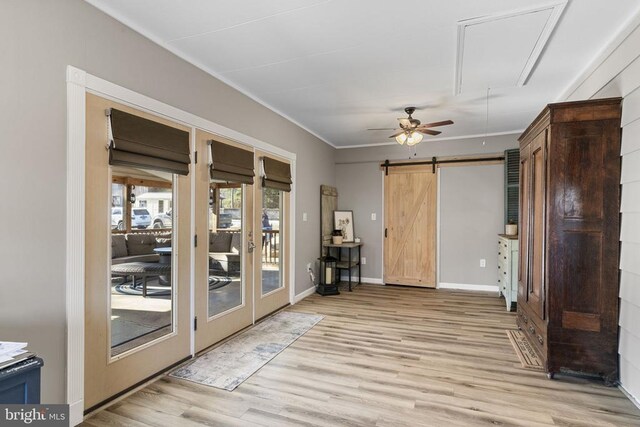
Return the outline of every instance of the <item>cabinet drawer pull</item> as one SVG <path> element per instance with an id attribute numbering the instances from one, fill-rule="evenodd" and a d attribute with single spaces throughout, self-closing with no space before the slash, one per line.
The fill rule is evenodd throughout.
<path id="1" fill-rule="evenodd" d="M 543 342 L 543 337 L 541 335 L 537 335 L 537 339 L 540 344 L 542 345 L 544 341 Z"/>
<path id="2" fill-rule="evenodd" d="M 498 280 L 499 284 L 501 281 L 499 278 Z"/>
<path id="3" fill-rule="evenodd" d="M 501 269 L 501 267 L 502 266 L 498 265 L 498 269 Z"/>

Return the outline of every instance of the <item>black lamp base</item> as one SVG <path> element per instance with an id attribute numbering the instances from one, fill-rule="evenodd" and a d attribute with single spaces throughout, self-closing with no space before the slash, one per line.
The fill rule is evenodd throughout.
<path id="1" fill-rule="evenodd" d="M 338 285 L 336 284 L 328 285 L 320 284 L 316 286 L 316 292 L 321 295 L 323 296 L 332 295 L 338 295 L 340 294 Z"/>

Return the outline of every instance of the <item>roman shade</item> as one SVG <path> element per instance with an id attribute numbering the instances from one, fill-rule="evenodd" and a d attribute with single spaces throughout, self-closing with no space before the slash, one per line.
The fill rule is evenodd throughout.
<path id="1" fill-rule="evenodd" d="M 290 164 L 267 157 L 262 157 L 262 164 L 263 168 L 262 185 L 265 188 L 270 188 L 290 192 L 292 182 Z"/>
<path id="2" fill-rule="evenodd" d="M 213 140 L 207 142 L 210 146 L 211 155 L 210 166 L 210 173 L 211 179 L 223 180 L 229 182 L 234 182 L 252 185 L 254 182 L 254 156 L 253 152 L 234 146 Z"/>
<path id="3" fill-rule="evenodd" d="M 109 149 L 109 164 L 113 165 L 134 167 L 162 171 L 188 176 L 190 160 L 189 133 L 185 131 L 178 129 L 114 109 L 109 109 L 105 112 L 109 118 L 111 131 Z"/>

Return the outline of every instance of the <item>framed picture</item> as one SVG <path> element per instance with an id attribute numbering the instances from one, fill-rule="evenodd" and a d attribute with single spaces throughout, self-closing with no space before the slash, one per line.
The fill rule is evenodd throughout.
<path id="1" fill-rule="evenodd" d="M 340 211 L 336 210 L 334 213 L 334 229 L 342 231 L 343 238 L 343 242 L 354 242 L 354 236 L 353 211 Z"/>

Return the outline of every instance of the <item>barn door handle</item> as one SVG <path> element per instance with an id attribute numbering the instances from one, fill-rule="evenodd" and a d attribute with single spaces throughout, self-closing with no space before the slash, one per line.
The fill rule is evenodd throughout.
<path id="1" fill-rule="evenodd" d="M 387 233 L 387 228 L 385 228 L 384 236 L 386 239 L 388 234 Z"/>

